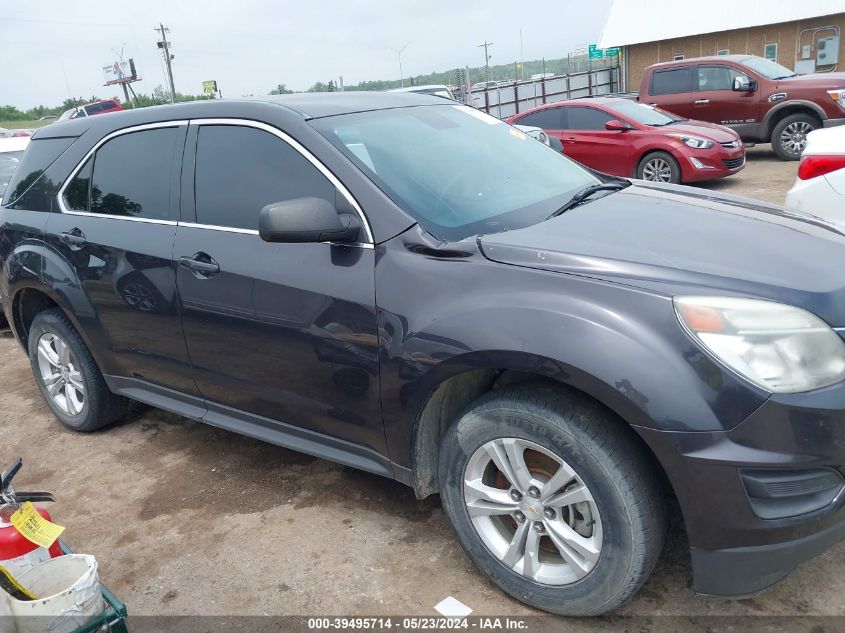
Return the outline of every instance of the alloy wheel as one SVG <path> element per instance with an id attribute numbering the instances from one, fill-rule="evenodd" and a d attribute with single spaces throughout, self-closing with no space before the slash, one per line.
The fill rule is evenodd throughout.
<path id="1" fill-rule="evenodd" d="M 83 408 L 85 397 L 85 385 L 76 360 L 66 342 L 55 334 L 47 332 L 42 335 L 38 342 L 38 366 L 42 380 L 49 396 L 58 408 L 66 414 L 74 416 L 80 414 Z"/>
<path id="2" fill-rule="evenodd" d="M 672 169 L 668 162 L 661 158 L 653 158 L 646 162 L 643 168 L 643 180 L 662 182 L 671 182 L 672 176 Z"/>
<path id="3" fill-rule="evenodd" d="M 565 460 L 536 443 L 516 438 L 503 438 L 487 442 L 475 451 L 467 463 L 464 475 L 464 499 L 469 517 L 478 535 L 489 550 L 501 562 L 518 573 L 538 583 L 557 586 L 570 584 L 584 578 L 597 565 L 602 545 L 602 523 L 592 494 L 583 481 Z"/>
<path id="4" fill-rule="evenodd" d="M 807 140 L 807 136 L 814 128 L 811 124 L 805 121 L 794 121 L 785 127 L 782 132 L 780 138 L 781 146 L 788 152 L 792 154 L 798 154 L 802 153 L 806 146 Z"/>

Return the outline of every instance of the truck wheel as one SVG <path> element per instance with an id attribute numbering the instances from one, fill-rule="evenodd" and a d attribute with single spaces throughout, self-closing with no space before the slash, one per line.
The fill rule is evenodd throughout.
<path id="1" fill-rule="evenodd" d="M 51 309 L 39 313 L 34 319 L 28 335 L 28 352 L 36 382 L 46 402 L 56 417 L 66 426 L 76 431 L 91 432 L 110 424 L 126 413 L 127 400 L 111 393 L 90 353 L 76 330 L 61 310 Z"/>
<path id="2" fill-rule="evenodd" d="M 654 152 L 643 157 L 638 165 L 636 175 L 637 178 L 649 181 L 680 184 L 681 176 L 681 171 L 678 163 L 673 156 L 665 152 Z"/>
<path id="3" fill-rule="evenodd" d="M 563 615 L 599 615 L 615 608 L 634 594 L 651 573 L 661 551 L 665 529 L 665 510 L 653 465 L 628 428 L 595 403 L 577 393 L 565 393 L 548 384 L 507 387 L 482 397 L 453 424 L 443 438 L 440 454 L 439 477 L 442 502 L 463 547 L 479 568 L 495 583 L 513 597 L 536 608 Z"/>
<path id="4" fill-rule="evenodd" d="M 799 160 L 806 146 L 808 133 L 820 127 L 818 119 L 811 115 L 802 113 L 786 116 L 774 126 L 771 137 L 772 148 L 778 157 L 783 160 Z"/>

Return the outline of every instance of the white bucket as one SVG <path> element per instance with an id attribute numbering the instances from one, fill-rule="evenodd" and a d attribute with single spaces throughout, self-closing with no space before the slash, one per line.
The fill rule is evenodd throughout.
<path id="1" fill-rule="evenodd" d="M 16 627 L 9 603 L 10 597 L 6 592 L 0 589 L 0 633 L 16 633 Z"/>
<path id="2" fill-rule="evenodd" d="M 29 601 L 20 601 L 10 597 L 9 603 L 19 633 L 69 633 L 82 626 L 104 611 L 104 604 L 97 572 L 97 562 L 93 556 L 72 554 L 51 559 L 27 570 L 17 578 L 18 582 L 40 599 Z"/>

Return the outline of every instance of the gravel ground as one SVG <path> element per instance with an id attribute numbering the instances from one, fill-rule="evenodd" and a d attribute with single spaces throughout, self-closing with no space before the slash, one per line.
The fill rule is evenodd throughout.
<path id="1" fill-rule="evenodd" d="M 409 489 L 395 482 L 232 434 L 157 410 L 141 408 L 116 427 L 89 435 L 70 433 L 49 413 L 34 385 L 27 360 L 12 338 L 0 338 L 0 443 L 3 461 L 20 454 L 25 464 L 17 485 L 54 491 L 59 499 L 51 509 L 57 521 L 67 527 L 66 539 L 76 551 L 97 555 L 103 581 L 127 603 L 132 614 L 321 615 L 435 614 L 432 606 L 450 594 L 473 608 L 475 614 L 528 615 L 537 613 L 506 596 L 476 570 L 457 544 L 436 497 L 418 501 Z M 677 621 L 656 616 L 832 615 L 845 615 L 845 544 L 802 566 L 780 586 L 751 600 L 735 601 L 696 598 L 690 590 L 690 569 L 683 532 L 674 524 L 658 568 L 637 596 L 620 610 L 619 615 L 645 616 L 651 630 L 677 630 Z M 767 146 L 751 149 L 745 171 L 705 187 L 781 203 L 794 178 L 796 164 L 778 161 Z M 593 627 L 593 623 L 569 621 L 567 630 Z"/>

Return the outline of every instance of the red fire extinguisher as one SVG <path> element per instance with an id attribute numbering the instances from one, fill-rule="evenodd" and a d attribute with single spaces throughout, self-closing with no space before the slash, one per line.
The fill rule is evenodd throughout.
<path id="1" fill-rule="evenodd" d="M 25 501 L 38 502 L 51 502 L 55 500 L 52 494 L 44 492 L 16 492 L 10 483 L 22 466 L 22 460 L 19 458 L 0 475 L 0 565 L 14 575 L 50 558 L 61 556 L 61 550 L 58 540 L 48 549 L 33 543 L 20 533 L 10 521 L 11 516 Z M 42 508 L 36 508 L 39 514 L 49 522 L 50 514 Z"/>

